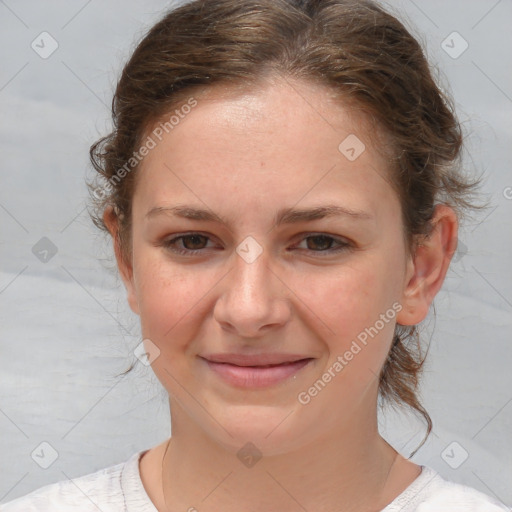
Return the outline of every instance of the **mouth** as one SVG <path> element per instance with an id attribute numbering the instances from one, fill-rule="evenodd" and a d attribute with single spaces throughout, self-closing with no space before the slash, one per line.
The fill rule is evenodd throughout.
<path id="1" fill-rule="evenodd" d="M 314 358 L 296 355 L 276 354 L 247 355 L 237 354 L 215 354 L 199 357 L 206 362 L 211 371 L 229 385 L 241 388 L 259 388 L 272 386 L 285 381 L 310 364 Z"/>

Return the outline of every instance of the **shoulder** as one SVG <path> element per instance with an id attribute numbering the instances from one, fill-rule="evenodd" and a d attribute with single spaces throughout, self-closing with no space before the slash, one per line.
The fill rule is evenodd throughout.
<path id="1" fill-rule="evenodd" d="M 126 510 L 125 499 L 122 481 L 133 477 L 134 470 L 138 468 L 138 460 L 143 452 L 138 452 L 130 457 L 128 461 L 76 478 L 61 481 L 40 488 L 24 496 L 9 502 L 0 506 L 0 512 L 71 512 L 75 511 L 86 512 L 98 512 L 98 508 L 103 512 L 118 512 Z"/>
<path id="2" fill-rule="evenodd" d="M 393 512 L 397 511 L 406 512 L 510 512 L 510 509 L 493 498 L 470 487 L 446 480 L 433 469 L 427 466 L 422 466 L 422 473 L 405 491 L 381 512 Z"/>

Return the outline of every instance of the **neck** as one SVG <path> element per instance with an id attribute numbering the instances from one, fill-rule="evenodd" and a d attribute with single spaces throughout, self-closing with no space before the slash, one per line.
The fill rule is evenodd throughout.
<path id="1" fill-rule="evenodd" d="M 419 467 L 403 459 L 378 433 L 376 417 L 347 427 L 342 431 L 332 432 L 320 439 L 293 452 L 274 456 L 264 456 L 253 465 L 245 466 L 234 451 L 217 444 L 185 414 L 178 404 L 172 404 L 172 437 L 162 458 L 162 511 L 203 509 L 244 512 L 251 510 L 313 510 L 320 512 L 336 510 L 342 512 L 375 512 L 385 507 L 419 475 Z"/>

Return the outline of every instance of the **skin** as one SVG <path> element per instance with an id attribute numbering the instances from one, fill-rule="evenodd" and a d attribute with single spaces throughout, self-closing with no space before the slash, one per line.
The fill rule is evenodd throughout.
<path id="1" fill-rule="evenodd" d="M 166 442 L 146 452 L 139 465 L 143 483 L 157 510 L 244 511 L 260 510 L 371 511 L 383 509 L 420 474 L 420 467 L 399 455 L 379 434 L 377 426 L 378 377 L 392 342 L 395 322 L 411 326 L 423 320 L 444 279 L 456 243 L 457 220 L 452 208 L 437 206 L 433 231 L 411 255 L 406 247 L 399 200 L 389 181 L 389 168 L 363 115 L 336 100 L 322 86 L 277 78 L 245 92 L 217 86 L 197 95 L 198 105 L 146 156 L 138 173 L 133 201 L 131 246 L 128 254 L 115 244 L 117 260 L 132 310 L 140 316 L 143 336 L 161 351 L 151 366 L 170 396 L 172 438 L 164 458 Z M 214 352 L 286 352 L 314 358 L 313 362 L 285 381 L 269 388 L 246 390 L 225 384 L 197 355 Z M 297 394 L 308 389 L 351 345 L 358 335 L 377 321 L 396 302 L 402 309 L 306 406 L 298 402 Z M 278 226 L 273 222 L 278 209 L 290 207 L 304 209 L 329 204 L 363 212 L 367 219 L 346 215 Z M 148 215 L 151 209 L 185 204 L 214 212 L 228 223 L 182 219 L 162 211 Z M 355 161 L 349 161 L 337 148 L 349 134 L 356 134 L 367 148 Z M 250 264 L 235 249 L 250 235 L 264 251 Z M 195 255 L 177 255 L 165 241 L 193 231 L 208 238 L 176 242 L 175 247 L 203 251 Z M 236 455 L 249 440 L 264 456 L 250 469 Z M 348 244 L 334 253 L 324 239 L 305 237 L 325 233 Z M 114 239 L 118 226 L 114 211 L 106 210 L 104 219 Z"/>

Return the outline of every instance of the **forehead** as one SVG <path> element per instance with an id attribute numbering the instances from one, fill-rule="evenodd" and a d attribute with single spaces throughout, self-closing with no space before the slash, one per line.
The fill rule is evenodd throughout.
<path id="1" fill-rule="evenodd" d="M 165 117 L 154 125 L 147 135 L 155 140 L 155 146 L 144 159 L 138 174 L 136 193 L 140 200 L 158 203 L 184 194 L 205 201 L 215 196 L 223 202 L 242 200 L 247 208 L 249 197 L 254 203 L 270 193 L 278 203 L 282 199 L 296 202 L 307 193 L 331 193 L 343 187 L 346 201 L 351 196 L 362 202 L 366 194 L 369 205 L 376 199 L 375 194 L 390 193 L 387 159 L 381 152 L 367 118 L 353 105 L 341 102 L 335 93 L 325 86 L 288 79 L 281 79 L 250 88 L 217 86 L 202 90 L 190 96 L 196 104 L 192 109 L 185 109 L 170 129 L 165 130 Z M 188 103 L 185 97 L 182 105 Z"/>
<path id="2" fill-rule="evenodd" d="M 322 84 L 280 76 L 274 76 L 254 82 L 231 85 L 220 84 L 196 90 L 196 94 L 192 91 L 190 95 L 181 97 L 181 105 L 194 95 L 199 107 L 194 109 L 195 116 L 186 116 L 180 124 L 184 126 L 187 117 L 203 117 L 202 131 L 213 125 L 217 128 L 240 131 L 244 135 L 256 137 L 263 132 L 267 135 L 269 130 L 277 131 L 276 135 L 284 136 L 288 133 L 292 136 L 304 133 L 330 130 L 339 137 L 348 129 L 358 132 L 367 139 L 376 126 L 369 127 L 369 118 L 354 101 L 350 102 L 334 89 Z M 286 127 L 286 132 L 281 131 Z"/>

